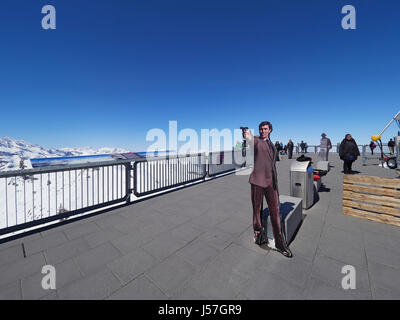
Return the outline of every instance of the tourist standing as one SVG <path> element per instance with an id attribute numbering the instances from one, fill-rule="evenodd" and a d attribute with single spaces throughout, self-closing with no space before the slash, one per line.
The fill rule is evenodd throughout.
<path id="1" fill-rule="evenodd" d="M 288 155 L 288 159 L 292 159 L 294 145 L 291 139 L 290 139 L 287 145 Z"/>
<path id="2" fill-rule="evenodd" d="M 301 152 L 302 153 L 306 152 L 305 151 L 305 147 L 306 145 L 303 140 L 302 140 L 300 144 Z"/>
<path id="3" fill-rule="evenodd" d="M 372 140 L 371 143 L 369 145 L 371 152 L 372 156 L 373 154 L 373 152 L 376 147 L 376 145 Z"/>
<path id="4" fill-rule="evenodd" d="M 324 161 L 328 161 L 329 150 L 333 147 L 329 138 L 327 138 L 325 133 L 322 133 L 321 135 L 322 137 L 320 141 L 320 150 L 319 155 L 322 159 Z"/>
<path id="5" fill-rule="evenodd" d="M 394 151 L 395 143 L 392 138 L 391 140 L 390 138 L 390 142 L 389 140 L 388 145 L 390 152 L 391 155 L 394 155 Z"/>
<path id="6" fill-rule="evenodd" d="M 276 151 L 277 149 L 276 156 L 276 161 L 280 161 L 279 155 L 280 151 L 280 145 L 279 141 L 276 141 L 275 146 Z"/>
<path id="7" fill-rule="evenodd" d="M 360 154 L 357 144 L 350 134 L 346 134 L 345 138 L 342 141 L 339 148 L 339 153 L 340 159 L 344 160 L 343 171 L 346 175 L 352 173 L 352 165 L 353 163 L 357 158 Z"/>

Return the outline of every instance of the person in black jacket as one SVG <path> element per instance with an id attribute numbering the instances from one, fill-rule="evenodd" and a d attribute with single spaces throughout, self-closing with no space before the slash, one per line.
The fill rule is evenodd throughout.
<path id="1" fill-rule="evenodd" d="M 291 139 L 290 139 L 287 145 L 288 155 L 288 159 L 292 159 L 293 152 L 294 146 L 294 145 Z"/>
<path id="2" fill-rule="evenodd" d="M 345 174 L 353 173 L 352 172 L 352 164 L 357 158 L 360 154 L 357 144 L 350 134 L 346 134 L 345 138 L 343 140 L 340 145 L 339 149 L 339 153 L 340 159 L 342 159 L 344 162 L 343 170 Z"/>

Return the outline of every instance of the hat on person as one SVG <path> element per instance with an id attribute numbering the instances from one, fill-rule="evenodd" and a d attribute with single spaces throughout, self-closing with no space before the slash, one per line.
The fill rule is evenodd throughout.
<path id="1" fill-rule="evenodd" d="M 321 134 L 322 137 L 326 137 L 326 134 L 324 133 Z"/>

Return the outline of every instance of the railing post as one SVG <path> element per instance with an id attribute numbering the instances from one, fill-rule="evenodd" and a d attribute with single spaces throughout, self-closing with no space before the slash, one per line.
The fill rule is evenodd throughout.
<path id="1" fill-rule="evenodd" d="M 366 164 L 366 145 L 363 145 L 362 148 L 362 165 L 365 166 Z"/>
<path id="2" fill-rule="evenodd" d="M 131 172 L 133 169 L 133 167 L 131 163 L 126 163 L 125 166 L 125 171 L 126 169 L 125 176 L 125 181 L 126 195 L 127 199 L 126 202 L 128 205 L 131 201 L 131 195 L 133 188 L 131 185 Z M 134 178 L 135 180 L 135 177 Z"/>

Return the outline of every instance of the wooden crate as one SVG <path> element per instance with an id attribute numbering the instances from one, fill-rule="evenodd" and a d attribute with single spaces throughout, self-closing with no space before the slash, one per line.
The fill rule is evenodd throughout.
<path id="1" fill-rule="evenodd" d="M 343 214 L 349 215 L 389 224 L 400 226 L 400 179 L 394 178 L 383 178 L 371 176 L 351 175 L 344 175 L 343 184 L 343 206 L 342 210 Z"/>

